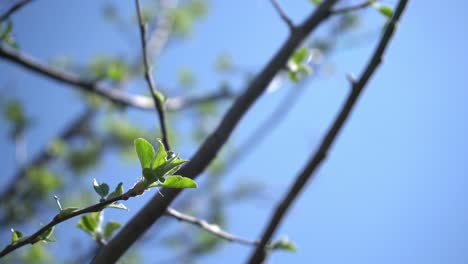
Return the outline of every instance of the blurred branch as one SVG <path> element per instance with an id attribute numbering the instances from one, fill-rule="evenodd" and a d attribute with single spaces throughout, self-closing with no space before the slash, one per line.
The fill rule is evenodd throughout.
<path id="1" fill-rule="evenodd" d="M 147 50 L 148 56 L 151 59 L 158 57 L 166 45 L 168 41 L 170 35 L 171 29 L 171 25 L 169 17 L 169 11 L 177 6 L 179 0 L 160 0 L 160 13 L 159 17 L 156 22 L 156 28 L 150 34 L 147 46 L 148 46 Z"/>
<path id="2" fill-rule="evenodd" d="M 168 207 L 165 214 L 175 218 L 175 219 L 192 224 L 198 226 L 204 230 L 222 239 L 229 241 L 252 246 L 253 245 L 257 245 L 259 241 L 254 241 L 245 239 L 232 234 L 227 232 L 223 230 L 217 225 L 208 223 L 208 222 L 189 215 L 184 214 L 172 208 Z"/>
<path id="3" fill-rule="evenodd" d="M 54 156 L 51 154 L 47 148 L 46 148 L 41 152 L 28 164 L 22 167 L 17 171 L 8 185 L 5 189 L 0 195 L 0 201 L 3 202 L 10 197 L 14 195 L 19 192 L 18 188 L 21 181 L 26 177 L 27 173 L 31 168 L 38 167 L 49 162 Z M 75 136 L 86 123 L 93 117 L 95 113 L 95 109 L 88 108 L 85 112 L 81 114 L 64 129 L 53 141 L 59 140 L 60 141 L 66 141 L 70 139 Z"/>
<path id="4" fill-rule="evenodd" d="M 159 120 L 160 127 L 162 136 L 162 141 L 166 149 L 166 150 L 170 150 L 167 130 L 166 126 L 167 124 L 165 116 L 165 111 L 163 105 L 163 98 L 160 98 L 163 96 L 160 92 L 156 90 L 152 74 L 152 67 L 149 61 L 147 50 L 147 44 L 146 40 L 147 30 L 147 26 L 143 18 L 139 0 L 135 0 L 136 10 L 139 22 L 140 35 L 142 50 L 143 59 L 145 71 L 145 78 L 148 84 L 148 89 L 152 96 L 153 102 L 156 109 Z"/>
<path id="5" fill-rule="evenodd" d="M 280 49 L 266 65 L 263 69 L 249 84 L 244 93 L 237 97 L 235 101 L 213 133 L 206 139 L 192 158 L 179 172 L 183 176 L 191 178 L 196 178 L 200 173 L 204 171 L 225 143 L 241 119 L 254 103 L 263 93 L 276 74 L 285 66 L 288 60 L 305 38 L 324 21 L 329 17 L 331 9 L 338 0 L 325 0 L 297 29 L 291 33 Z M 180 190 L 162 188 L 161 192 L 164 196 L 154 196 L 116 235 L 107 245 L 102 248 L 91 263 L 112 263 L 118 260 L 137 239 L 157 220 L 165 213 L 168 206 L 176 197 L 180 192 Z"/>
<path id="6" fill-rule="evenodd" d="M 0 16 L 0 22 L 4 22 L 3 21 L 8 19 L 12 14 L 16 12 L 23 7 L 33 1 L 31 0 L 21 0 L 23 1 L 19 1 L 11 6 L 5 13 Z"/>
<path id="7" fill-rule="evenodd" d="M 118 89 L 107 87 L 97 82 L 84 80 L 75 74 L 55 69 L 51 67 L 41 64 L 34 59 L 13 49 L 0 45 L 0 57 L 2 57 L 9 61 L 24 67 L 32 71 L 55 80 L 75 87 L 87 92 L 95 93 L 119 105 L 128 106 L 144 110 L 154 110 L 154 104 L 151 98 L 144 96 L 127 94 Z M 216 92 L 216 93 L 207 95 L 206 98 L 200 97 L 194 99 L 201 102 L 211 101 L 213 97 L 217 100 L 222 99 L 231 98 L 233 94 L 222 92 L 223 93 Z M 172 98 L 167 99 L 167 111 L 177 111 L 182 109 L 187 106 L 193 106 L 193 104 L 178 104 L 171 103 Z M 178 97 L 176 101 L 181 101 L 190 102 L 195 100 L 188 98 Z M 226 95 L 227 96 L 215 96 L 221 94 Z"/>
<path id="8" fill-rule="evenodd" d="M 282 8 L 277 1 L 278 0 L 270 0 L 270 1 L 277 12 L 281 18 L 287 25 L 291 31 L 294 31 L 296 27 L 295 26 L 291 19 L 288 17 Z"/>
<path id="9" fill-rule="evenodd" d="M 297 178 L 285 196 L 278 205 L 273 215 L 270 219 L 269 223 L 263 234 L 259 244 L 249 259 L 249 263 L 254 264 L 263 262 L 265 258 L 265 249 L 286 213 L 294 201 L 310 179 L 313 178 L 315 172 L 321 163 L 326 157 L 330 148 L 352 111 L 360 95 L 382 60 L 383 55 L 393 35 L 397 23 L 408 1 L 409 0 L 400 0 L 397 7 L 394 15 L 387 25 L 384 33 L 378 45 L 359 80 L 355 81 L 351 83 L 352 88 L 350 94 L 346 100 L 339 114 L 326 134 L 319 147 Z"/>

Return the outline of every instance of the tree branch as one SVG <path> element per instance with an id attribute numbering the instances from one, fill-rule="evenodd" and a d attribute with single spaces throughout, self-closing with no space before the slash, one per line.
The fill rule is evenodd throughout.
<path id="1" fill-rule="evenodd" d="M 282 8 L 277 1 L 278 0 L 270 0 L 270 1 L 277 12 L 281 18 L 287 25 L 291 31 L 293 31 L 297 28 L 296 27 L 293 22 L 286 14 Z"/>
<path id="2" fill-rule="evenodd" d="M 143 110 L 152 111 L 155 109 L 152 99 L 146 96 L 134 95 L 130 95 L 118 89 L 107 87 L 97 82 L 84 80 L 75 74 L 55 69 L 37 62 L 36 60 L 13 49 L 0 45 L 0 57 L 1 57 L 13 63 L 21 66 L 32 71 L 57 81 L 85 91 L 97 94 L 110 101 L 118 105 L 129 106 Z M 187 104 L 173 103 L 176 102 L 194 102 L 192 101 L 203 102 L 215 100 L 232 98 L 233 94 L 225 91 L 221 91 L 201 97 L 193 98 L 176 97 L 167 99 L 166 104 L 168 111 L 177 111 L 189 106 L 193 106 L 193 103 Z"/>
<path id="3" fill-rule="evenodd" d="M 227 232 L 223 230 L 218 226 L 214 224 L 211 224 L 204 220 L 202 220 L 192 216 L 184 214 L 172 208 L 168 207 L 165 214 L 174 218 L 180 221 L 186 222 L 199 227 L 208 232 L 220 238 L 228 241 L 251 246 L 254 246 L 258 244 L 258 241 L 254 241 L 245 239 L 232 234 Z"/>
<path id="4" fill-rule="evenodd" d="M 14 13 L 23 7 L 33 1 L 31 0 L 23 0 L 21 1 L 20 1 L 11 6 L 4 14 L 0 16 L 0 22 L 2 22 L 6 20 Z"/>
<path id="5" fill-rule="evenodd" d="M 393 35 L 395 27 L 408 1 L 406 0 L 400 0 L 397 7 L 394 15 L 389 22 L 381 39 L 378 45 L 359 80 L 352 84 L 352 88 L 350 93 L 339 114 L 315 153 L 311 158 L 303 170 L 299 175 L 285 196 L 278 205 L 267 227 L 263 233 L 260 243 L 251 256 L 248 263 L 252 264 L 264 262 L 265 254 L 265 248 L 288 210 L 301 191 L 307 183 L 313 177 L 316 170 L 327 155 L 328 151 L 351 113 L 360 95 L 364 89 L 367 83 L 381 62 L 384 53 Z"/>
<path id="6" fill-rule="evenodd" d="M 221 122 L 215 130 L 204 142 L 192 158 L 178 173 L 184 176 L 191 178 L 196 178 L 210 163 L 214 159 L 218 152 L 225 143 L 241 119 L 252 105 L 263 93 L 278 71 L 282 69 L 286 64 L 289 58 L 305 38 L 322 22 L 329 17 L 331 8 L 338 0 L 326 0 L 291 34 L 277 53 L 273 57 L 260 73 L 252 80 L 243 94 L 238 97 L 223 118 Z M 154 196 L 116 235 L 107 245 L 102 248 L 91 263 L 113 263 L 121 257 L 126 251 L 149 227 L 165 213 L 167 207 L 176 197 L 180 192 L 180 190 L 163 188 L 161 192 L 164 196 Z"/>
<path id="7" fill-rule="evenodd" d="M 143 19 L 142 13 L 139 0 L 135 0 L 136 10 L 139 22 L 140 35 L 145 73 L 145 78 L 148 84 L 149 91 L 151 93 L 154 104 L 157 111 L 162 137 L 162 141 L 167 151 L 171 149 L 170 148 L 167 131 L 165 113 L 163 105 L 163 99 L 158 98 L 159 91 L 157 91 L 154 82 L 153 77 L 151 73 L 152 68 L 148 58 L 146 37 L 147 31 L 147 27 Z"/>
<path id="8" fill-rule="evenodd" d="M 63 215 L 59 213 L 47 224 L 30 236 L 25 237 L 5 247 L 0 253 L 0 258 L 1 258 L 15 250 L 28 244 L 35 244 L 41 240 L 40 236 L 48 231 L 52 228 L 61 223 L 76 216 L 82 215 L 87 213 L 98 212 L 102 210 L 107 206 L 115 202 L 123 200 L 127 200 L 132 197 L 139 195 L 141 193 L 137 193 L 133 188 L 121 195 L 87 207 L 72 212 L 68 214 Z"/>

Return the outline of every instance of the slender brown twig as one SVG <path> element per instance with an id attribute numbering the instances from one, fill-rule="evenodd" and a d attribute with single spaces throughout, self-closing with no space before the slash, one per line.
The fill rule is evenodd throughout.
<path id="1" fill-rule="evenodd" d="M 276 74 L 284 67 L 290 57 L 306 37 L 324 21 L 329 17 L 331 9 L 338 0 L 325 0 L 297 29 L 290 34 L 286 41 L 279 50 L 266 65 L 260 73 L 251 81 L 246 89 L 235 101 L 223 118 L 221 122 L 215 130 L 204 142 L 192 158 L 179 172 L 183 176 L 191 178 L 195 178 L 201 174 L 215 157 L 221 148 L 226 142 L 241 119 L 254 103 L 263 93 Z M 118 260 L 137 239 L 157 220 L 165 213 L 167 207 L 179 194 L 180 190 L 163 188 L 161 192 L 163 196 L 158 195 L 153 197 L 114 237 L 106 246 L 102 247 L 98 254 L 97 254 L 91 263 L 113 263 Z"/>
<path id="2" fill-rule="evenodd" d="M 384 53 L 393 35 L 397 23 L 401 15 L 404 10 L 408 0 L 401 0 L 398 4 L 394 15 L 389 22 L 382 37 L 381 38 L 377 47 L 360 78 L 356 81 L 351 83 L 352 88 L 350 93 L 338 115 L 322 141 L 319 147 L 302 171 L 298 176 L 287 193 L 278 205 L 274 213 L 270 219 L 269 223 L 262 235 L 260 242 L 247 263 L 254 264 L 263 262 L 266 256 L 265 247 L 269 242 L 290 207 L 307 183 L 316 174 L 314 174 L 321 163 L 326 157 L 329 150 L 352 111 L 358 99 L 372 75 L 380 64 Z"/>
<path id="3" fill-rule="evenodd" d="M 127 200 L 131 197 L 139 195 L 139 193 L 136 193 L 134 189 L 132 189 L 127 192 L 119 196 L 92 205 L 85 208 L 79 209 L 68 214 L 62 214 L 58 213 L 49 223 L 43 226 L 37 231 L 33 234 L 10 244 L 3 249 L 0 253 L 0 258 L 1 258 L 15 250 L 28 244 L 34 244 L 40 241 L 42 235 L 50 230 L 57 225 L 63 222 L 76 216 L 82 215 L 87 213 L 98 212 L 102 210 L 107 206 L 115 202 L 123 200 Z"/>
<path id="4" fill-rule="evenodd" d="M 161 132 L 162 141 L 166 149 L 169 150 L 170 148 L 168 137 L 167 126 L 166 122 L 164 106 L 163 105 L 163 100 L 157 95 L 161 93 L 156 89 L 152 74 L 152 69 L 147 52 L 147 43 L 146 38 L 147 30 L 147 26 L 143 18 L 139 0 L 135 0 L 136 10 L 139 22 L 140 36 L 142 48 L 143 59 L 145 70 L 145 78 L 148 84 L 148 87 L 153 99 L 154 104 L 157 111 Z"/>

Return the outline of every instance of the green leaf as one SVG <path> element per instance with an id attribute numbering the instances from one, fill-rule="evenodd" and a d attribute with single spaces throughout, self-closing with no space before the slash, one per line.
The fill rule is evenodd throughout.
<path id="1" fill-rule="evenodd" d="M 49 238 L 52 236 L 54 230 L 54 226 L 48 229 L 44 232 L 38 236 L 38 241 L 41 241 L 52 242 L 54 241 Z"/>
<path id="2" fill-rule="evenodd" d="M 167 177 L 163 183 L 158 183 L 150 185 L 149 188 L 153 187 L 157 187 L 178 188 L 197 188 L 197 183 L 193 180 L 189 178 L 180 176 L 181 175 L 175 175 Z"/>
<path id="3" fill-rule="evenodd" d="M 312 69 L 307 65 L 302 64 L 300 65 L 299 66 L 297 72 L 305 74 L 307 74 L 307 75 L 312 73 Z"/>
<path id="4" fill-rule="evenodd" d="M 380 13 L 388 18 L 391 18 L 393 15 L 393 11 L 392 7 L 388 6 L 385 6 L 383 5 L 378 7 L 378 10 Z"/>
<path id="5" fill-rule="evenodd" d="M 97 232 L 99 227 L 102 220 L 101 214 L 100 212 L 96 212 L 94 213 L 90 213 L 92 214 L 82 216 L 77 224 L 77 227 L 90 234 L 93 235 Z"/>
<path id="6" fill-rule="evenodd" d="M 297 64 L 301 64 L 302 63 L 308 58 L 309 54 L 310 53 L 308 48 L 303 47 L 295 51 L 291 58 L 292 61 Z"/>
<path id="7" fill-rule="evenodd" d="M 142 138 L 137 138 L 134 142 L 135 147 L 142 169 L 149 168 L 151 167 L 151 163 L 153 160 L 154 155 L 155 157 L 155 152 L 153 147 L 149 142 Z"/>
<path id="8" fill-rule="evenodd" d="M 289 73 L 288 71 L 288 76 L 291 81 L 295 83 L 298 83 L 299 81 L 299 76 L 297 72 L 290 71 Z"/>
<path id="9" fill-rule="evenodd" d="M 311 3 L 318 5 L 322 3 L 322 0 L 310 0 Z"/>
<path id="10" fill-rule="evenodd" d="M 164 106 L 164 104 L 166 100 L 166 96 L 165 98 L 164 94 L 159 91 L 154 91 L 154 94 L 156 98 L 162 106 L 163 104 Z"/>
<path id="11" fill-rule="evenodd" d="M 62 218 L 66 217 L 71 214 L 80 209 L 76 207 L 67 207 L 69 208 L 65 208 L 60 211 L 58 215 L 60 217 L 58 218 Z"/>
<path id="12" fill-rule="evenodd" d="M 117 202 L 113 202 L 115 203 L 112 203 L 106 207 L 111 208 L 120 209 L 128 211 L 128 209 L 124 204 Z"/>
<path id="13" fill-rule="evenodd" d="M 271 246 L 271 248 L 277 250 L 277 249 L 286 251 L 295 252 L 297 251 L 297 249 L 295 245 L 292 242 L 285 238 L 284 238 L 274 242 Z"/>
<path id="14" fill-rule="evenodd" d="M 166 159 L 167 155 L 165 148 L 161 140 L 159 138 L 158 140 L 158 151 L 151 167 L 153 168 L 151 169 L 155 169 L 157 168 L 163 164 L 166 163 Z"/>
<path id="15" fill-rule="evenodd" d="M 104 183 L 98 183 L 96 179 L 93 179 L 93 187 L 95 191 L 101 198 L 105 198 L 105 197 L 109 192 L 109 188 L 108 184 Z"/>
<path id="16" fill-rule="evenodd" d="M 116 187 L 114 191 L 108 195 L 110 196 L 107 197 L 108 201 L 110 199 L 112 199 L 121 195 L 124 193 L 123 184 L 121 181 Z"/>
<path id="17" fill-rule="evenodd" d="M 10 19 L 7 23 L 7 27 L 6 25 L 5 31 L 2 32 L 0 36 L 0 40 L 4 40 L 10 35 L 13 25 Z"/>
<path id="18" fill-rule="evenodd" d="M 116 230 L 121 227 L 121 224 L 117 222 L 111 221 L 107 223 L 104 228 L 104 237 L 105 239 L 109 239 L 111 237 L 115 230 Z"/>
<path id="19" fill-rule="evenodd" d="M 23 233 L 22 232 L 17 230 L 11 229 L 12 234 L 11 238 L 11 242 L 12 244 L 16 242 L 23 237 Z"/>

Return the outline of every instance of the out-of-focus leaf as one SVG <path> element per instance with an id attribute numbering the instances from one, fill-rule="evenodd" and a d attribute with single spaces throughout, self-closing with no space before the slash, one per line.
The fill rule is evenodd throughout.
<path id="1" fill-rule="evenodd" d="M 121 223 L 111 221 L 107 223 L 104 228 L 104 237 L 105 239 L 109 239 L 116 230 L 121 227 Z"/>

